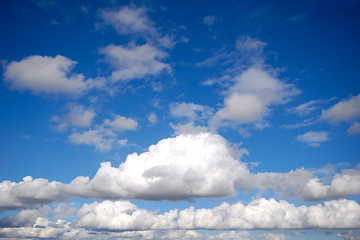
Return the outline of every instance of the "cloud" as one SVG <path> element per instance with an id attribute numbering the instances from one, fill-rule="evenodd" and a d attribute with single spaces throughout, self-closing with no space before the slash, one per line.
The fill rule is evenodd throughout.
<path id="1" fill-rule="evenodd" d="M 37 210 L 24 210 L 15 215 L 8 216 L 0 221 L 0 235 L 7 237 L 36 237 L 66 239 L 103 237 L 107 239 L 114 237 L 139 237 L 147 239 L 227 239 L 231 238 L 251 240 L 249 232 L 237 232 L 233 230 L 280 229 L 302 229 L 306 228 L 317 229 L 358 229 L 360 225 L 360 205 L 355 201 L 346 199 L 327 201 L 322 204 L 306 206 L 296 206 L 286 201 L 260 198 L 253 200 L 247 204 L 237 202 L 232 204 L 225 202 L 214 208 L 203 208 L 197 209 L 190 207 L 182 210 L 174 209 L 161 213 L 140 208 L 128 201 L 110 201 L 94 202 L 90 204 L 84 203 L 80 209 L 64 205 L 53 210 L 47 206 Z M 60 210 L 64 210 L 70 213 L 69 221 L 59 218 L 55 221 L 47 218 Z M 264 233 L 256 239 L 287 239 L 288 235 L 282 234 Z M 222 231 L 231 230 L 214 235 L 203 235 L 195 231 L 200 229 Z M 109 231 L 105 236 L 101 236 L 104 231 Z M 346 237 L 344 233 L 339 237 Z"/>
<path id="2" fill-rule="evenodd" d="M 208 26 L 212 26 L 217 20 L 216 16 L 205 16 L 203 19 L 203 23 Z"/>
<path id="3" fill-rule="evenodd" d="M 208 128 L 203 126 L 194 126 L 194 122 L 189 122 L 185 124 L 176 124 L 170 123 L 171 129 L 172 127 L 175 131 L 175 135 L 187 134 L 194 135 L 200 134 L 203 133 L 208 132 Z"/>
<path id="4" fill-rule="evenodd" d="M 180 117 L 185 117 L 190 119 L 195 120 L 202 118 L 208 118 L 213 115 L 213 109 L 207 106 L 199 105 L 200 104 L 188 103 L 183 102 L 181 103 L 171 103 L 169 107 L 170 107 L 170 113 L 173 117 L 182 118 Z"/>
<path id="5" fill-rule="evenodd" d="M 195 209 L 191 207 L 180 211 L 174 210 L 160 214 L 147 210 L 138 208 L 133 204 L 127 201 L 115 201 L 117 202 L 106 201 L 99 203 L 85 204 L 79 211 L 79 220 L 76 225 L 83 228 L 117 230 L 122 230 L 135 229 L 140 230 L 151 229 L 155 230 L 184 229 L 202 229 L 221 230 L 242 229 L 246 230 L 259 229 L 291 229 L 314 228 L 342 229 L 344 228 L 353 229 L 360 228 L 360 206 L 354 201 L 345 199 L 328 201 L 321 205 L 301 206 L 297 207 L 287 201 L 261 198 L 251 201 L 247 206 L 240 202 L 230 204 L 225 202 L 218 206 L 212 209 Z"/>
<path id="6" fill-rule="evenodd" d="M 333 106 L 326 110 L 323 110 L 321 114 L 321 120 L 327 121 L 331 123 L 338 123 L 343 121 L 346 122 L 351 122 L 359 118 L 360 116 L 360 93 L 359 95 L 351 97 L 351 98 L 343 100 L 337 103 Z"/>
<path id="7" fill-rule="evenodd" d="M 157 121 L 157 117 L 155 113 L 153 112 L 148 115 L 148 120 L 151 124 L 155 124 Z"/>
<path id="8" fill-rule="evenodd" d="M 6 66 L 4 74 L 4 81 L 10 85 L 10 88 L 19 91 L 24 91 L 28 90 L 35 94 L 66 94 L 78 96 L 92 87 L 93 83 L 92 81 L 86 81 L 84 75 L 72 73 L 72 70 L 77 62 L 74 61 L 60 55 L 53 57 L 34 55 L 25 58 L 18 62 L 16 61 L 12 61 Z"/>
<path id="9" fill-rule="evenodd" d="M 148 9 L 144 7 L 138 7 L 140 8 L 125 6 L 117 10 L 101 10 L 99 14 L 106 24 L 112 25 L 117 32 L 122 35 L 138 34 L 145 37 L 145 38 L 150 36 L 156 34 L 156 30 L 154 22 L 147 17 L 147 13 Z"/>
<path id="10" fill-rule="evenodd" d="M 118 115 L 115 114 L 113 117 L 113 120 L 105 119 L 101 125 L 91 129 L 81 132 L 75 132 L 71 134 L 68 138 L 69 141 L 77 145 L 83 144 L 88 145 L 95 146 L 95 150 L 102 152 L 110 151 L 113 147 L 115 143 L 119 143 L 122 147 L 127 143 L 127 139 L 125 142 L 124 140 L 118 141 L 118 137 L 117 133 L 120 133 L 124 131 L 132 130 L 136 130 L 138 126 L 138 122 L 133 119 Z"/>
<path id="11" fill-rule="evenodd" d="M 305 143 L 312 147 L 319 147 L 321 143 L 329 140 L 328 133 L 329 132 L 321 131 L 310 131 L 306 133 L 301 135 L 298 135 L 296 139 L 301 142 Z"/>
<path id="12" fill-rule="evenodd" d="M 139 155 L 135 153 L 128 155 L 125 161 L 117 167 L 113 167 L 110 163 L 102 163 L 96 174 L 91 180 L 87 177 L 80 176 L 74 179 L 71 183 L 51 182 L 45 179 L 33 179 L 29 177 L 18 183 L 7 181 L 0 182 L 0 210 L 15 209 L 46 204 L 55 201 L 60 201 L 74 197 L 106 199 L 178 200 L 188 200 L 194 198 L 234 196 L 241 189 L 256 189 L 260 190 L 271 189 L 280 196 L 287 197 L 299 197 L 308 201 L 315 201 L 334 198 L 339 198 L 349 195 L 360 195 L 360 175 L 359 166 L 355 169 L 346 169 L 330 178 L 330 184 L 325 184 L 311 172 L 302 168 L 285 173 L 262 172 L 254 174 L 250 173 L 246 164 L 240 161 L 240 157 L 244 154 L 248 154 L 247 150 L 236 145 L 232 145 L 219 135 L 207 132 L 203 132 L 178 136 L 161 140 L 155 145 L 150 146 L 147 151 Z M 118 141 L 117 137 L 99 135 L 110 142 L 110 145 Z M 107 145 L 101 141 L 93 144 L 97 147 L 106 149 Z M 82 141 L 89 141 L 94 138 L 90 131 L 89 136 L 82 136 Z M 102 133 L 94 132 L 95 136 Z"/>
<path id="13" fill-rule="evenodd" d="M 111 44 L 99 51 L 105 55 L 106 60 L 114 69 L 110 77 L 112 82 L 125 81 L 144 78 L 144 77 L 158 75 L 163 72 L 171 73 L 171 68 L 169 64 L 161 62 L 161 60 L 167 57 L 166 53 L 148 44 L 140 45 L 135 45 L 131 44 L 125 47 L 123 46 L 118 46 Z"/>
<path id="14" fill-rule="evenodd" d="M 81 128 L 86 127 L 90 127 L 92 124 L 93 120 L 96 115 L 95 111 L 92 109 L 87 109 L 82 105 L 72 103 L 67 105 L 67 108 L 69 112 L 62 117 L 56 116 L 51 117 L 51 121 L 55 123 L 55 124 L 54 128 L 58 130 L 64 130 L 69 127 L 79 127 Z"/>
<path id="15" fill-rule="evenodd" d="M 303 116 L 308 115 L 319 108 L 318 104 L 319 104 L 325 101 L 322 100 L 311 100 L 311 101 L 304 103 L 296 107 L 288 109 L 289 112 L 295 114 L 299 114 L 297 115 Z"/>
<path id="16" fill-rule="evenodd" d="M 110 9 L 101 10 L 99 14 L 105 24 L 111 25 L 116 30 L 118 34 L 122 35 L 137 36 L 142 37 L 144 40 L 152 45 L 161 47 L 166 48 L 171 48 L 175 46 L 176 42 L 174 39 L 174 36 L 166 34 L 167 35 L 162 35 L 159 30 L 155 25 L 155 24 L 147 15 L 148 9 L 145 7 L 137 7 L 134 5 L 122 7 L 116 10 Z"/>
<path id="17" fill-rule="evenodd" d="M 270 111 L 269 107 L 273 105 L 282 104 L 288 101 L 290 97 L 298 93 L 298 90 L 293 85 L 285 83 L 274 77 L 268 72 L 261 68 L 251 67 L 234 78 L 234 85 L 229 88 L 227 92 L 227 95 L 224 100 L 224 107 L 218 111 L 212 121 L 212 124 L 216 125 L 223 120 L 230 120 L 242 124 L 253 123 L 251 122 L 261 121 Z"/>
<path id="18" fill-rule="evenodd" d="M 355 135 L 360 134 L 360 124 L 359 122 L 355 122 L 352 126 L 347 129 L 347 131 L 349 135 Z"/>

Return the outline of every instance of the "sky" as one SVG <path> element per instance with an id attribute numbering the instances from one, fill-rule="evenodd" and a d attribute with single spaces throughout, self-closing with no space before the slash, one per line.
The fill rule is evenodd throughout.
<path id="1" fill-rule="evenodd" d="M 360 2 L 351 0 L 339 1 L 306 0 L 302 1 L 254 1 L 246 0 L 200 1 L 40 0 L 15 0 L 0 2 L 0 59 L 1 63 L 0 100 L 0 239 L 237 239 L 241 240 L 360 239 L 360 84 L 358 71 L 360 64 Z"/>

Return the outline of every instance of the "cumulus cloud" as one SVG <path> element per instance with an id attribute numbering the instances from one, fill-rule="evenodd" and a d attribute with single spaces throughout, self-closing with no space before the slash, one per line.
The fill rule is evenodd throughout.
<path id="1" fill-rule="evenodd" d="M 169 64 L 162 62 L 161 60 L 167 57 L 166 53 L 148 44 L 140 45 L 135 45 L 131 44 L 128 46 L 118 46 L 111 44 L 99 51 L 105 55 L 106 60 L 114 69 L 111 75 L 111 79 L 113 82 L 124 81 L 128 81 L 134 79 L 139 79 L 148 76 L 158 75 L 163 72 L 171 73 L 171 68 Z"/>
<path id="2" fill-rule="evenodd" d="M 95 127 L 95 128 L 80 132 L 75 132 L 70 135 L 67 139 L 72 143 L 78 145 L 82 144 L 94 146 L 96 151 L 104 152 L 108 151 L 112 149 L 114 144 L 118 143 L 122 146 L 126 144 L 127 140 L 126 141 L 122 140 L 118 141 L 118 133 L 125 131 L 132 130 L 136 130 L 138 126 L 138 122 L 133 119 L 118 115 L 115 114 L 113 117 L 113 120 L 105 119 L 101 125 Z"/>
<path id="3" fill-rule="evenodd" d="M 91 180 L 87 177 L 78 177 L 68 184 L 57 182 L 50 182 L 45 179 L 33 179 L 27 176 L 23 181 L 18 183 L 7 181 L 0 182 L 0 209 L 15 209 L 32 206 L 36 206 L 73 197 L 108 199 L 179 200 L 207 197 L 220 197 L 236 195 L 238 189 L 270 189 L 284 197 L 300 197 L 308 201 L 340 198 L 349 195 L 360 195 L 360 169 L 346 169 L 339 173 L 334 175 L 329 184 L 324 183 L 311 172 L 302 168 L 285 173 L 261 173 L 251 174 L 246 164 L 240 161 L 241 155 L 249 153 L 243 148 L 239 149 L 238 145 L 232 145 L 219 135 L 207 132 L 201 133 L 187 134 L 161 140 L 155 145 L 150 146 L 147 151 L 139 155 L 135 153 L 128 155 L 125 161 L 117 167 L 113 167 L 110 163 L 102 163 L 96 174 Z M 84 141 L 92 137 L 83 137 Z"/>
<path id="4" fill-rule="evenodd" d="M 4 74 L 4 81 L 8 83 L 12 89 L 19 91 L 24 91 L 28 90 L 35 94 L 68 94 L 77 96 L 83 93 L 94 85 L 94 81 L 86 80 L 83 74 L 72 73 L 72 70 L 77 62 L 60 55 L 53 57 L 34 55 L 25 58 L 20 61 L 12 61 L 6 66 Z"/>
<path id="5" fill-rule="evenodd" d="M 85 204 L 79 209 L 71 207 L 73 216 L 69 216 L 70 222 L 63 219 L 52 220 L 47 217 L 57 211 L 46 207 L 36 210 L 24 210 L 15 215 L 8 216 L 1 220 L 0 235 L 8 237 L 41 237 L 67 239 L 80 238 L 86 236 L 102 237 L 101 232 L 108 231 L 107 239 L 114 237 L 135 237 L 163 239 L 180 239 L 227 239 L 231 238 L 242 239 L 251 239 L 249 232 L 237 232 L 233 230 L 280 229 L 300 229 L 309 228 L 332 229 L 358 229 L 360 225 L 360 205 L 355 201 L 346 199 L 327 201 L 322 204 L 306 206 L 302 205 L 298 206 L 283 200 L 268 199 L 260 198 L 246 204 L 238 202 L 232 204 L 225 202 L 214 208 L 203 208 L 197 209 L 190 207 L 182 210 L 174 209 L 161 213 L 140 208 L 128 201 L 112 201 L 94 202 L 90 204 Z M 228 229 L 233 231 L 220 233 L 216 235 L 203 235 L 193 230 L 200 229 L 223 231 Z M 260 236 L 260 239 L 287 239 L 288 235 L 267 233 Z M 61 208 L 66 210 L 66 205 Z"/>
<path id="6" fill-rule="evenodd" d="M 308 207 L 303 205 L 298 207 L 286 201 L 260 198 L 262 199 L 252 200 L 247 206 L 240 202 L 231 204 L 225 202 L 218 206 L 212 209 L 196 209 L 192 207 L 179 211 L 177 209 L 161 214 L 157 214 L 151 211 L 138 208 L 128 201 L 118 202 L 105 201 L 100 203 L 85 204 L 79 211 L 79 218 L 77 226 L 95 229 L 123 230 L 132 229 L 140 229 L 138 230 L 151 229 L 157 230 L 164 229 L 211 229 L 215 230 L 236 229 L 291 229 L 314 228 L 328 228 L 332 229 L 355 228 L 360 228 L 360 206 L 354 201 L 345 199 L 328 201 L 323 204 L 312 205 Z"/>
<path id="7" fill-rule="evenodd" d="M 306 133 L 301 135 L 298 135 L 296 139 L 301 142 L 305 143 L 312 147 L 319 147 L 321 143 L 329 140 L 328 133 L 329 132 L 321 131 L 310 131 Z"/>
<path id="8" fill-rule="evenodd" d="M 263 69 L 251 67 L 236 77 L 234 79 L 235 84 L 229 88 L 228 93 L 224 100 L 224 107 L 218 111 L 213 119 L 213 124 L 217 125 L 219 121 L 226 120 L 234 121 L 240 124 L 252 123 L 253 122 L 260 121 L 269 113 L 270 109 L 269 107 L 273 105 L 285 103 L 290 97 L 298 93 L 298 90 L 293 85 L 285 83 L 274 77 L 269 73 Z"/>
<path id="9" fill-rule="evenodd" d="M 348 122 L 354 121 L 360 117 L 360 93 L 359 95 L 351 97 L 351 98 L 343 100 L 337 103 L 333 106 L 326 110 L 323 110 L 320 118 L 331 123 Z"/>
<path id="10" fill-rule="evenodd" d="M 64 130 L 69 127 L 79 127 L 81 128 L 86 127 L 90 127 L 96 114 L 94 110 L 90 108 L 86 109 L 83 105 L 72 103 L 74 104 L 68 104 L 67 107 L 68 113 L 67 113 L 63 116 L 57 116 L 57 115 L 52 117 L 51 120 L 55 124 L 54 128 L 60 130 Z"/>

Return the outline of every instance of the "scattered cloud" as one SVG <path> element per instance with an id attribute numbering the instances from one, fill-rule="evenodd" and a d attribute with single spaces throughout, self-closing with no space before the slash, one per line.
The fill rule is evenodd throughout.
<path id="1" fill-rule="evenodd" d="M 355 135 L 360 134 L 360 124 L 359 122 L 355 122 L 352 126 L 347 129 L 347 131 L 349 135 Z"/>
<path id="2" fill-rule="evenodd" d="M 138 126 L 138 122 L 133 119 L 124 117 L 119 115 L 114 115 L 113 120 L 105 119 L 101 125 L 95 127 L 95 128 L 80 132 L 75 132 L 68 136 L 68 140 L 72 143 L 78 145 L 82 144 L 87 145 L 94 146 L 96 151 L 102 152 L 106 152 L 111 150 L 115 143 L 119 143 L 121 147 L 122 146 L 126 145 L 127 141 L 118 140 L 118 133 L 125 131 L 132 130 L 136 130 Z"/>
<path id="3" fill-rule="evenodd" d="M 213 119 L 213 124 L 217 125 L 219 121 L 228 120 L 236 122 L 239 124 L 245 124 L 260 121 L 270 112 L 269 107 L 273 105 L 282 104 L 286 103 L 290 97 L 298 94 L 298 90 L 293 85 L 285 83 L 273 76 L 268 72 L 263 69 L 251 67 L 234 78 L 234 85 L 230 87 L 226 93 L 228 93 L 224 100 L 224 107 L 218 111 Z"/>
<path id="4" fill-rule="evenodd" d="M 216 16 L 205 16 L 203 19 L 203 23 L 208 26 L 210 26 L 214 25 L 214 24 L 217 20 Z"/>
<path id="5" fill-rule="evenodd" d="M 51 121 L 55 124 L 54 128 L 61 131 L 66 129 L 69 127 L 78 127 L 82 128 L 91 126 L 94 118 L 96 114 L 94 110 L 90 108 L 86 110 L 85 106 L 78 104 L 72 103 L 67 105 L 67 107 L 68 113 L 61 117 L 56 115 L 51 118 Z"/>
<path id="6" fill-rule="evenodd" d="M 60 55 L 53 57 L 34 55 L 25 58 L 18 62 L 14 61 L 10 62 L 5 68 L 4 77 L 5 82 L 9 84 L 11 89 L 19 91 L 24 91 L 28 90 L 35 94 L 68 94 L 78 96 L 88 90 L 91 85 L 89 81 L 86 81 L 84 75 L 72 73 L 72 70 L 76 64 L 76 62 Z"/>
<path id="7" fill-rule="evenodd" d="M 183 102 L 181 103 L 171 103 L 169 107 L 170 107 L 170 114 L 174 117 L 180 118 L 183 117 L 193 120 L 195 120 L 203 118 L 208 118 L 212 116 L 214 110 L 210 107 L 192 103 L 187 103 Z"/>
<path id="8" fill-rule="evenodd" d="M 118 46 L 111 44 L 106 47 L 101 49 L 100 52 L 105 55 L 105 59 L 114 69 L 110 77 L 113 82 L 123 81 L 127 81 L 135 79 L 140 79 L 149 76 L 159 75 L 160 73 L 165 72 L 170 73 L 171 69 L 170 65 L 161 61 L 163 59 L 167 57 L 166 53 L 148 44 L 140 45 L 129 44 L 128 46 Z"/>
<path id="9" fill-rule="evenodd" d="M 337 103 L 328 109 L 327 110 L 323 110 L 321 114 L 321 120 L 327 121 L 334 124 L 336 123 L 345 122 L 351 122 L 357 119 L 359 119 L 360 115 L 360 93 L 359 95 L 351 97 L 348 99 L 343 100 Z"/>
<path id="10" fill-rule="evenodd" d="M 155 113 L 156 112 L 153 112 L 148 115 L 148 120 L 151 124 L 155 124 L 157 121 L 157 117 Z"/>
<path id="11" fill-rule="evenodd" d="M 161 34 L 158 28 L 156 27 L 154 22 L 147 16 L 148 8 L 144 7 L 137 7 L 134 5 L 121 7 L 119 10 L 109 9 L 101 10 L 99 14 L 104 23 L 112 26 L 116 30 L 118 34 L 123 35 L 138 36 L 144 39 L 148 43 L 152 45 L 161 47 L 166 48 L 172 48 L 175 46 L 176 42 L 173 35 L 165 34 L 166 35 Z"/>
<path id="12" fill-rule="evenodd" d="M 319 147 L 321 143 L 329 140 L 328 133 L 329 132 L 322 131 L 316 132 L 318 131 L 310 131 L 306 133 L 301 135 L 298 135 L 296 139 L 301 142 L 305 143 L 312 147 Z"/>

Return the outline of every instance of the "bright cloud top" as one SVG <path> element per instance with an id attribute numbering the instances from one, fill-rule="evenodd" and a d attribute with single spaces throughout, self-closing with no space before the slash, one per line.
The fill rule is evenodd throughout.
<path id="1" fill-rule="evenodd" d="M 235 195 L 238 189 L 271 189 L 285 197 L 297 196 L 309 201 L 343 197 L 349 195 L 360 195 L 360 172 L 358 168 L 344 170 L 334 176 L 329 185 L 323 183 L 309 171 L 300 169 L 286 173 L 262 173 L 250 174 L 246 164 L 240 161 L 241 155 L 247 153 L 246 149 L 239 149 L 231 145 L 220 135 L 209 133 L 198 133 L 190 135 L 183 135 L 162 140 L 155 145 L 150 146 L 148 150 L 140 155 L 136 153 L 130 154 L 118 168 L 112 167 L 110 163 L 102 163 L 96 175 L 91 180 L 87 177 L 77 177 L 69 184 L 57 182 L 50 182 L 45 179 L 34 179 L 30 177 L 25 177 L 23 182 L 17 183 L 6 181 L 0 183 L 0 209 L 14 209 L 24 207 L 35 206 L 75 197 L 111 199 L 179 200 L 203 197 L 221 197 Z M 83 144 L 98 144 L 85 142 L 92 138 L 91 132 L 84 132 L 79 138 Z M 111 138 L 106 141 L 116 141 Z"/>

